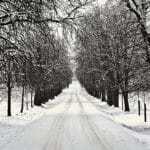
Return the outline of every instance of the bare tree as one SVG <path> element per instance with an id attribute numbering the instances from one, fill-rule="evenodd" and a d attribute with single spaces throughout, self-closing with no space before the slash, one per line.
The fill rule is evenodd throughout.
<path id="1" fill-rule="evenodd" d="M 150 1 L 148 0 L 142 0 L 140 1 L 136 0 L 122 0 L 122 2 L 124 2 L 129 10 L 136 16 L 138 24 L 139 24 L 141 32 L 143 36 L 144 40 L 146 44 L 145 50 L 147 58 L 147 62 L 149 62 L 150 64 L 150 32 L 148 28 L 148 24 L 149 20 L 148 19 L 150 15 Z"/>

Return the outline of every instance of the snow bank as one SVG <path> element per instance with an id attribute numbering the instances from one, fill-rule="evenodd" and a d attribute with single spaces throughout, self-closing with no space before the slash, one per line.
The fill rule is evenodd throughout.
<path id="1" fill-rule="evenodd" d="M 132 95 L 130 98 L 129 102 L 130 104 L 130 112 L 124 112 L 121 107 L 121 101 L 120 102 L 120 107 L 118 108 L 117 108 L 113 106 L 109 107 L 106 102 L 101 102 L 101 100 L 94 97 L 90 95 L 88 95 L 84 88 L 82 91 L 82 95 L 88 99 L 96 108 L 100 110 L 102 115 L 109 119 L 110 119 L 123 126 L 131 130 L 127 131 L 132 135 L 136 137 L 138 140 L 140 142 L 149 146 L 148 147 L 150 150 L 150 112 L 149 98 L 146 99 L 147 107 L 147 122 L 144 122 L 144 116 L 143 107 L 141 104 L 141 116 L 138 116 L 138 109 L 137 111 L 138 106 L 136 97 Z M 141 95 L 140 100 L 142 103 L 143 101 L 142 96 Z M 146 96 L 149 97 L 149 95 Z"/>
<path id="2" fill-rule="evenodd" d="M 35 106 L 32 108 L 29 106 L 32 104 L 28 103 L 29 107 L 27 111 L 26 102 L 27 101 L 29 102 L 30 97 L 31 96 L 26 94 L 25 100 L 24 111 L 23 113 L 20 113 L 21 103 L 21 89 L 17 88 L 13 90 L 12 95 L 12 116 L 10 117 L 7 116 L 7 95 L 6 91 L 3 91 L 3 93 L 0 93 L 0 149 L 2 149 L 3 145 L 7 144 L 10 141 L 14 139 L 17 135 L 18 134 L 23 131 L 26 126 L 30 123 L 38 119 L 47 113 L 54 107 L 60 103 L 61 103 L 62 97 L 65 97 L 62 95 L 66 95 L 67 91 L 67 89 L 63 90 L 63 91 L 59 96 L 55 97 L 55 100 L 48 100 L 50 101 L 45 104 L 42 104 L 42 106 Z"/>

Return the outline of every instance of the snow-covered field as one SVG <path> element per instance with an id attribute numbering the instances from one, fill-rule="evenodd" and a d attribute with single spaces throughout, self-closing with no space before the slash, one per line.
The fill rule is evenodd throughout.
<path id="1" fill-rule="evenodd" d="M 137 107 L 136 101 L 132 98 L 130 105 L 131 107 L 131 112 L 129 113 L 122 112 L 121 108 L 108 107 L 105 103 L 100 102 L 100 100 L 88 95 L 84 89 L 80 87 L 79 83 L 77 81 L 73 81 L 69 88 L 64 90 L 61 94 L 52 101 L 51 100 L 46 104 L 45 104 L 40 107 L 29 108 L 29 110 L 25 110 L 23 114 L 19 114 L 20 106 L 20 101 L 17 96 L 13 96 L 13 117 L 6 117 L 6 100 L 2 101 L 0 105 L 0 150 L 21 150 L 40 150 L 44 149 L 59 150 L 72 150 L 70 149 L 79 150 L 84 150 L 82 149 L 91 150 L 134 150 L 132 149 L 141 150 L 146 150 L 150 149 L 150 134 L 149 130 L 150 124 L 150 114 L 148 110 L 148 122 L 144 124 L 143 112 L 140 117 L 137 114 Z"/>

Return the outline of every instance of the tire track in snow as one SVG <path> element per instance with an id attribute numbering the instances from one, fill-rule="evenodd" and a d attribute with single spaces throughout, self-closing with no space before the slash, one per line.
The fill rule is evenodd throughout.
<path id="1" fill-rule="evenodd" d="M 50 147 L 53 150 L 60 150 L 62 137 L 62 132 L 60 131 L 64 128 L 61 126 L 64 126 L 64 116 L 66 112 L 67 112 L 70 107 L 72 100 L 72 98 L 73 92 L 69 94 L 71 95 L 67 97 L 69 97 L 69 101 L 67 101 L 67 103 L 65 107 L 64 111 L 59 113 L 56 119 L 51 125 L 50 129 L 49 130 L 49 136 L 47 142 L 46 142 L 44 147 L 43 150 L 49 150 Z M 53 140 L 50 139 L 53 138 Z"/>
<path id="2" fill-rule="evenodd" d="M 96 131 L 97 128 L 91 120 L 90 122 L 88 115 L 85 113 L 83 104 L 80 100 L 78 96 L 78 93 L 76 89 L 76 98 L 78 102 L 80 109 L 81 117 L 80 121 L 81 119 L 81 124 L 83 124 L 83 129 L 88 137 L 89 141 L 91 144 L 96 143 L 94 144 L 99 145 L 99 148 L 103 150 L 108 150 L 108 146 L 105 146 L 107 145 L 103 143 L 102 137 L 99 136 Z M 86 125 L 87 129 L 85 127 Z"/>

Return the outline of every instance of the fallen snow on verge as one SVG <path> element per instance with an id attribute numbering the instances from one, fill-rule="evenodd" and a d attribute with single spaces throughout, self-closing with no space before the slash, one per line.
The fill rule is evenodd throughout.
<path id="1" fill-rule="evenodd" d="M 150 144 L 150 136 L 143 133 L 136 132 L 127 128 L 122 127 L 121 125 L 129 127 L 135 126 L 139 123 L 136 122 L 142 123 L 143 117 L 139 121 L 137 118 L 136 111 L 131 110 L 131 113 L 123 113 L 121 109 L 107 106 L 106 103 L 101 103 L 99 99 L 94 98 L 86 93 L 84 89 L 81 88 L 78 82 L 74 82 L 69 89 L 65 90 L 62 94 L 55 98 L 55 100 L 42 105 L 42 107 L 34 107 L 34 108 L 24 112 L 23 114 L 18 113 L 20 109 L 20 103 L 13 102 L 13 117 L 6 117 L 6 111 L 4 115 L 0 110 L 1 115 L 0 124 L 0 149 L 12 150 L 18 150 L 22 149 L 27 150 L 35 150 L 48 149 L 60 149 L 69 150 L 73 148 L 76 150 L 77 149 L 95 150 L 99 149 L 118 150 L 134 149 L 143 150 L 147 149 L 147 144 Z M 132 120 L 135 116 L 135 122 Z M 2 102 L 1 109 L 4 105 Z M 104 146 L 104 149 L 100 148 Z M 131 118 L 129 117 L 131 114 Z M 143 127 L 142 125 L 139 126 Z"/>
<path id="2" fill-rule="evenodd" d="M 112 120 L 115 122 L 116 122 L 129 129 L 129 133 L 138 139 L 138 141 L 144 144 L 148 145 L 148 149 L 150 149 L 150 110 L 148 109 L 147 114 L 147 122 L 144 122 L 144 115 L 143 108 L 142 106 L 141 116 L 138 116 L 138 111 L 137 109 L 138 107 L 136 103 L 138 102 L 136 101 L 130 100 L 130 112 L 123 112 L 121 106 L 118 108 L 117 108 L 113 106 L 109 107 L 106 102 L 101 102 L 101 100 L 94 97 L 86 93 L 86 92 L 83 88 L 82 93 L 95 107 L 96 108 L 100 110 L 103 116 Z M 147 107 L 150 108 L 150 105 Z M 121 102 L 120 103 L 121 105 Z"/>
<path id="3" fill-rule="evenodd" d="M 49 108 L 44 110 L 48 110 L 44 116 L 33 122 L 25 126 L 17 136 L 10 141 L 1 149 L 6 150 L 55 150 L 72 150 L 70 149 L 79 150 L 134 150 L 132 149 L 141 150 L 147 150 L 147 143 L 139 142 L 138 138 L 133 137 L 127 128 L 123 127 L 119 124 L 106 117 L 102 114 L 100 109 L 96 109 L 92 103 L 83 94 L 82 96 L 83 91 L 78 82 L 73 82 L 72 86 L 68 92 L 61 98 L 62 102 L 61 103 L 57 103 L 56 107 Z M 49 104 L 41 106 L 48 108 Z"/>
<path id="4" fill-rule="evenodd" d="M 98 99 L 94 98 L 93 96 L 87 95 L 86 96 L 87 98 L 91 100 L 92 104 L 96 106 L 95 107 L 104 113 L 105 113 L 106 116 L 119 123 L 124 125 L 125 126 L 134 130 L 137 131 L 141 132 L 146 129 L 146 130 L 150 129 L 150 112 L 148 109 L 147 114 L 147 122 L 144 122 L 144 113 L 142 109 L 141 113 L 141 116 L 138 116 L 138 113 L 136 109 L 135 111 L 135 109 L 131 107 L 131 112 L 123 112 L 121 108 L 120 107 L 118 108 L 112 106 L 110 107 L 104 102 L 102 102 Z"/>
<path id="5" fill-rule="evenodd" d="M 15 91 L 14 95 L 12 97 L 12 116 L 10 117 L 7 116 L 7 97 L 6 95 L 2 97 L 3 99 L 0 104 L 0 149 L 10 141 L 12 140 L 25 129 L 27 125 L 36 120 L 37 120 L 47 113 L 49 110 L 49 108 L 52 108 L 60 103 L 61 103 L 62 97 L 65 97 L 62 95 L 66 95 L 67 89 L 65 89 L 59 96 L 55 97 L 55 100 L 51 100 L 45 104 L 41 104 L 43 105 L 41 107 L 35 106 L 32 108 L 31 108 L 29 103 L 29 108 L 27 111 L 26 106 L 26 102 L 25 104 L 23 113 L 20 113 L 21 104 L 20 101 L 20 92 L 18 93 L 19 90 Z"/>

